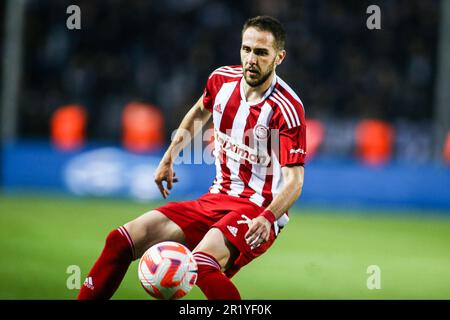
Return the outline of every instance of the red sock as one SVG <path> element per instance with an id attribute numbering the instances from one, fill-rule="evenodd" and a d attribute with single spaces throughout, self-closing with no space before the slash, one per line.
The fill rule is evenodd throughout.
<path id="1" fill-rule="evenodd" d="M 193 254 L 198 266 L 198 277 L 196 283 L 205 295 L 208 300 L 240 300 L 241 298 L 239 292 L 229 278 L 225 276 L 225 274 L 220 271 L 220 266 L 215 258 L 208 254 L 203 252 L 196 252 Z"/>
<path id="2" fill-rule="evenodd" d="M 111 231 L 107 237 L 103 251 L 89 273 L 78 295 L 78 300 L 97 299 L 110 299 L 119 286 L 126 272 L 134 257 L 134 247 L 130 236 L 124 227 L 119 227 L 118 229 Z"/>

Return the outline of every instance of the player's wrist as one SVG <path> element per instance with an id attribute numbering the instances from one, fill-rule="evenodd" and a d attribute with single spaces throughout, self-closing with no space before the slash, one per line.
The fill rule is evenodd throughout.
<path id="1" fill-rule="evenodd" d="M 266 219 L 272 224 L 276 221 L 276 217 L 274 213 L 270 210 L 266 209 L 259 215 Z"/>
<path id="2" fill-rule="evenodd" d="M 164 155 L 161 160 L 161 164 L 162 163 L 166 165 L 172 165 L 174 163 L 175 155 L 175 151 L 170 148 L 169 148 Z"/>

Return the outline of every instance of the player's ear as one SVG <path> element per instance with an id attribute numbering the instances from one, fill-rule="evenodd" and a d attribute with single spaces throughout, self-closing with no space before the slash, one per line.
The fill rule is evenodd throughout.
<path id="1" fill-rule="evenodd" d="M 281 50 L 279 51 L 278 51 L 276 59 L 276 64 L 279 65 L 282 63 L 286 55 L 286 51 L 285 50 Z"/>

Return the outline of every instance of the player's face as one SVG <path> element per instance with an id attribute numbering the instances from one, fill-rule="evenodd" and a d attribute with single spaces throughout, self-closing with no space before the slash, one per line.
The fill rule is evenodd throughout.
<path id="1" fill-rule="evenodd" d="M 252 87 L 256 87 L 261 85 L 266 82 L 275 70 L 276 65 L 280 64 L 283 59 L 285 54 L 284 50 L 279 51 L 275 49 L 275 40 L 273 34 L 267 31 L 261 31 L 255 28 L 251 27 L 243 32 L 241 51 L 241 61 L 244 73 L 244 78 L 248 85 Z"/>

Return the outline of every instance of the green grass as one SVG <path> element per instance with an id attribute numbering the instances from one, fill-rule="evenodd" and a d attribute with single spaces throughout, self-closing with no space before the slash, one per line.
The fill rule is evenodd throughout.
<path id="1" fill-rule="evenodd" d="M 291 221 L 268 252 L 241 270 L 233 279 L 244 299 L 450 299 L 450 216 L 420 215 L 400 215 L 396 213 L 384 212 L 380 215 L 352 211 L 347 213 L 305 209 L 291 214 Z M 69 276 L 66 271 L 70 265 L 79 265 L 82 281 L 103 247 L 105 237 L 109 231 L 157 205 L 153 204 L 138 204 L 121 200 L 72 199 L 18 195 L 12 196 L 0 196 L 0 299 L 75 299 L 77 291 L 68 289 L 66 283 Z M 114 299 L 149 299 L 139 284 L 137 276 L 137 262 L 133 262 Z M 368 278 L 367 267 L 375 264 L 381 268 L 381 290 L 368 290 L 366 283 Z M 199 289 L 195 287 L 186 299 L 205 299 Z"/>

